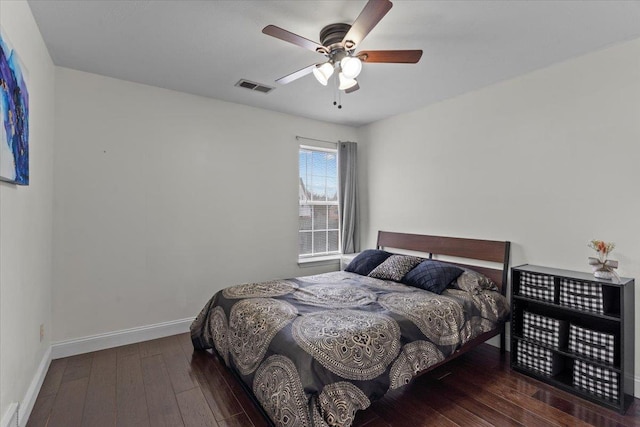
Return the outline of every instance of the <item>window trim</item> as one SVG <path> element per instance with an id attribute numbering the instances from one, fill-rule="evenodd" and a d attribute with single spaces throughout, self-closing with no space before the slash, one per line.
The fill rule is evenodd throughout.
<path id="1" fill-rule="evenodd" d="M 325 229 L 326 231 L 338 231 L 338 251 L 334 252 L 327 252 L 316 255 L 311 254 L 307 255 L 303 255 L 299 253 L 299 246 L 298 249 L 298 264 L 301 265 L 316 263 L 333 263 L 340 260 L 342 253 L 341 242 L 342 236 L 342 232 L 340 227 L 342 214 L 340 206 L 340 184 L 339 155 L 338 144 L 335 143 L 333 148 L 303 144 L 299 144 L 297 148 L 298 154 L 298 180 L 300 180 L 300 152 L 303 150 L 316 151 L 334 154 L 336 157 L 336 172 L 337 186 L 336 191 L 337 199 L 335 202 L 331 201 L 309 201 L 302 203 L 298 199 L 298 209 L 302 206 L 337 206 L 338 210 L 338 225 L 337 229 Z M 301 230 L 298 227 L 298 239 L 301 232 L 307 230 Z M 309 232 L 313 233 L 313 228 Z"/>
<path id="2" fill-rule="evenodd" d="M 337 157 L 337 153 L 338 149 L 337 147 L 337 143 L 336 143 L 334 148 L 315 146 L 303 144 L 299 144 L 298 149 L 299 150 L 303 150 L 305 149 L 315 151 L 321 151 L 331 153 L 335 153 Z"/>
<path id="3" fill-rule="evenodd" d="M 330 255 L 325 255 L 323 256 L 319 255 L 315 256 L 299 257 L 297 262 L 299 266 L 304 267 L 309 267 L 319 265 L 326 265 L 339 264 L 342 254 L 334 254 Z"/>

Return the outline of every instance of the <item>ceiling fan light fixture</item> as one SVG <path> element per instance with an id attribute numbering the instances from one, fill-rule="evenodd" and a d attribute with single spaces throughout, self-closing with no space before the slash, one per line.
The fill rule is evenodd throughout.
<path id="1" fill-rule="evenodd" d="M 267 35 L 323 55 L 329 60 L 325 63 L 315 63 L 276 80 L 277 83 L 285 84 L 312 73 L 321 85 L 327 86 L 330 79 L 334 74 L 338 74 L 335 79 L 338 98 L 341 90 L 347 93 L 353 93 L 361 88 L 356 79 L 362 71 L 363 62 L 372 63 L 413 64 L 418 63 L 422 55 L 422 50 L 377 50 L 355 52 L 355 49 L 389 11 L 392 6 L 391 0 L 368 0 L 366 5 L 352 24 L 340 23 L 334 23 L 324 26 L 320 32 L 321 44 L 276 26 L 268 25 L 261 31 Z M 341 107 L 334 99 L 334 105 Z"/>
<path id="2" fill-rule="evenodd" d="M 338 89 L 341 90 L 345 90 L 350 88 L 356 85 L 357 83 L 356 79 L 346 77 L 343 72 L 340 72 L 338 76 L 339 78 L 339 85 Z"/>
<path id="3" fill-rule="evenodd" d="M 326 62 L 313 68 L 312 72 L 317 80 L 323 85 L 326 86 L 330 77 L 331 77 L 334 71 L 334 67 L 330 62 Z"/>
<path id="4" fill-rule="evenodd" d="M 362 63 L 360 59 L 356 57 L 346 56 L 340 60 L 340 64 L 342 72 L 346 78 L 351 79 L 355 79 L 360 73 L 362 69 Z"/>

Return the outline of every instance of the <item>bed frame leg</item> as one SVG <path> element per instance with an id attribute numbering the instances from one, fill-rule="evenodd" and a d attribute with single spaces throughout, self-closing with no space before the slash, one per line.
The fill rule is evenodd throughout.
<path id="1" fill-rule="evenodd" d="M 500 340 L 500 355 L 504 355 L 506 351 L 506 342 L 505 323 L 503 323 L 501 327 Z"/>

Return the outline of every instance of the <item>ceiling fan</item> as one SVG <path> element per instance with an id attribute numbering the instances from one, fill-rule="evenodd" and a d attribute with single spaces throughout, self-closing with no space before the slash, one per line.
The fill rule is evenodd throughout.
<path id="1" fill-rule="evenodd" d="M 338 73 L 338 89 L 350 93 L 360 89 L 356 79 L 362 68 L 362 62 L 371 63 L 417 63 L 422 55 L 422 50 L 380 50 L 355 52 L 356 48 L 393 6 L 390 0 L 369 0 L 364 8 L 353 24 L 337 23 L 326 25 L 320 32 L 320 44 L 273 25 L 269 25 L 262 29 L 263 33 L 282 40 L 319 53 L 325 56 L 328 60 L 322 63 L 313 64 L 280 78 L 275 81 L 281 84 L 286 84 L 312 73 L 320 83 L 326 86 L 334 71 Z"/>

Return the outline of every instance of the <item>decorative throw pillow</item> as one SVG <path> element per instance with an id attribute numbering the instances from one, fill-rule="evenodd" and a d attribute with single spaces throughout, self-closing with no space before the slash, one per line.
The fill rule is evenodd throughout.
<path id="1" fill-rule="evenodd" d="M 390 280 L 399 282 L 407 273 L 423 260 L 423 258 L 413 256 L 401 255 L 392 255 L 370 272 L 367 276 L 385 280 Z"/>
<path id="2" fill-rule="evenodd" d="M 489 278 L 476 271 L 464 268 L 462 273 L 452 284 L 452 288 L 463 290 L 469 292 L 477 293 L 483 290 L 490 290 L 497 291 L 498 289 L 497 285 Z"/>
<path id="3" fill-rule="evenodd" d="M 369 249 L 362 252 L 353 259 L 345 269 L 346 272 L 351 272 L 365 276 L 367 275 L 375 268 L 392 255 L 391 253 L 385 251 L 374 249 Z"/>
<path id="4" fill-rule="evenodd" d="M 457 266 L 433 260 L 424 260 L 418 265 L 406 274 L 402 281 L 405 284 L 430 291 L 439 294 L 452 282 L 462 274 L 463 270 Z"/>

